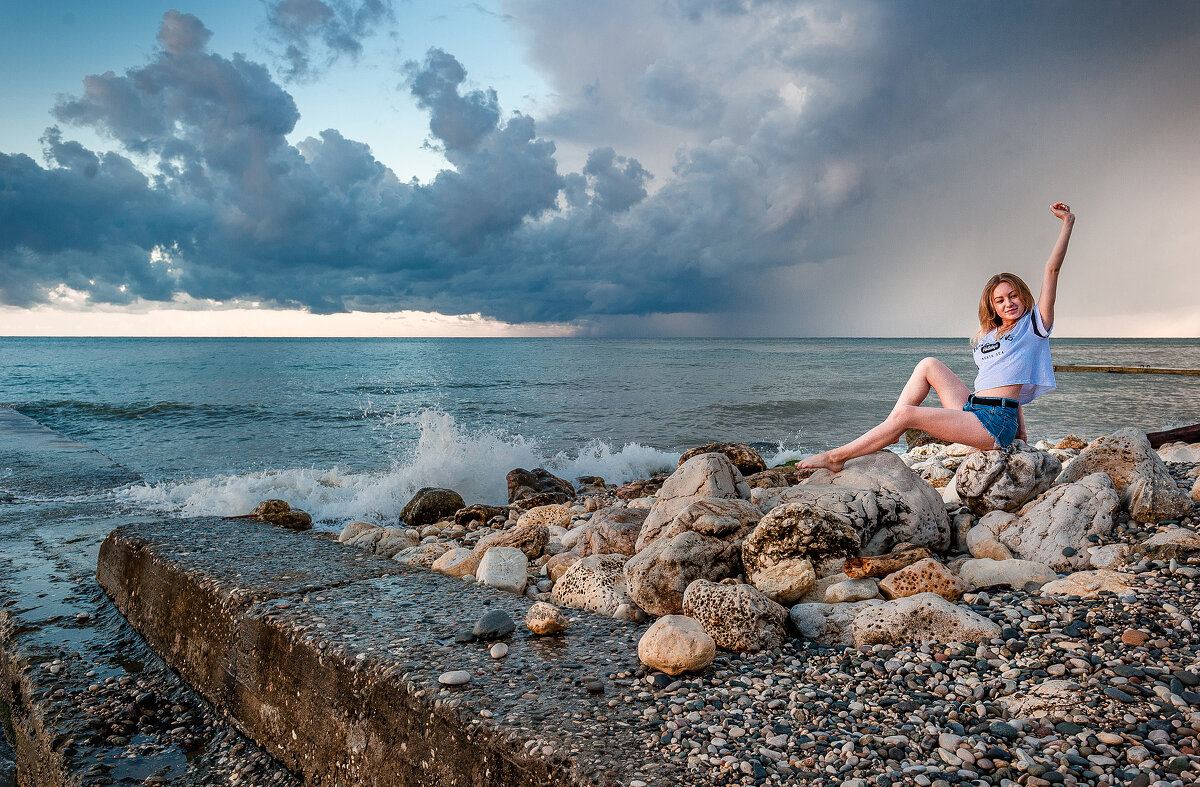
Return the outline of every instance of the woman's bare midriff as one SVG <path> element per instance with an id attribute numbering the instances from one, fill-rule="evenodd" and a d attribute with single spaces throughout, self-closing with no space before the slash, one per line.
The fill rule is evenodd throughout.
<path id="1" fill-rule="evenodd" d="M 1003 386 L 975 391 L 973 395 L 985 397 L 1002 398 L 1016 399 L 1021 391 L 1022 385 L 1018 384 Z"/>

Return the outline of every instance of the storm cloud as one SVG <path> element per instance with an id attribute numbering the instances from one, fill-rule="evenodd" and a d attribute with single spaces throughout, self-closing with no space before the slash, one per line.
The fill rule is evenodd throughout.
<path id="1" fill-rule="evenodd" d="M 1015 256 L 1039 264 L 1055 235 L 1044 206 L 1085 191 L 1098 213 L 1149 214 L 1169 222 L 1200 208 L 1192 188 L 1200 155 L 1192 130 L 1200 114 L 1200 12 L 1189 3 L 1163 3 L 1150 12 L 1123 4 L 1032 4 L 681 2 L 658 5 L 514 0 L 505 9 L 527 38 L 530 56 L 557 92 L 557 103 L 538 119 L 507 111 L 494 89 L 473 87 L 455 54 L 434 49 L 404 67 L 402 91 L 429 115 L 429 143 L 449 165 L 428 183 L 401 180 L 362 143 L 331 129 L 292 145 L 287 140 L 300 115 L 294 101 L 261 64 L 208 51 L 209 31 L 193 15 L 166 13 L 153 57 L 142 67 L 86 77 L 82 95 L 60 99 L 44 141 L 45 167 L 25 156 L 0 154 L 0 302 L 24 306 L 45 301 L 64 284 L 100 303 L 167 301 L 179 294 L 216 300 L 239 299 L 321 312 L 415 309 L 482 314 L 510 322 L 573 321 L 606 332 L 838 333 L 906 327 L 938 332 L 936 309 L 911 317 L 933 278 L 942 294 L 975 300 L 977 282 Z M 312 41 L 347 27 L 346 7 L 314 2 L 269 5 L 274 23 Z M 88 127 L 112 139 L 117 152 L 93 152 L 66 137 L 70 126 Z M 1146 199 L 1176 183 L 1183 198 L 1153 210 Z M 1119 161 L 1142 167 L 1151 183 L 1132 183 Z M 861 313 L 846 331 L 846 312 Z"/>
<path id="2" fill-rule="evenodd" d="M 267 25 L 274 39 L 282 48 L 279 57 L 282 72 L 287 79 L 303 80 L 316 78 L 323 69 L 342 57 L 357 58 L 362 52 L 364 39 L 394 23 L 394 12 L 390 0 L 269 0 L 266 4 Z"/>

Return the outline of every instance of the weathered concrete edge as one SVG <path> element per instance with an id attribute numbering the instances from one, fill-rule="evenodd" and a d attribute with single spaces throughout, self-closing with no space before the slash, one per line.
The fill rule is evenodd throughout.
<path id="1" fill-rule="evenodd" d="M 82 784 L 80 776 L 71 774 L 71 770 L 59 752 L 55 751 L 53 745 L 56 734 L 53 726 L 43 712 L 41 704 L 34 699 L 37 693 L 34 684 L 36 670 L 21 654 L 11 630 L 11 620 L 7 613 L 0 611 L 0 682 L 0 695 L 9 706 L 13 729 L 16 739 L 13 743 L 17 756 L 17 768 L 23 787 L 71 787 Z"/>
<path id="2" fill-rule="evenodd" d="M 227 594 L 207 577 L 155 552 L 153 544 L 128 528 L 116 528 L 102 543 L 97 568 L 97 581 L 131 625 L 166 662 L 245 733 L 311 784 L 331 784 L 350 779 L 350 783 L 388 785 L 576 785 L 566 764 L 528 753 L 511 735 L 468 723 L 451 707 L 430 697 L 427 691 L 397 675 L 373 673 L 367 681 L 363 665 L 320 652 L 313 642 L 271 620 L 270 603 L 376 578 L 371 574 L 274 593 L 258 587 Z"/>

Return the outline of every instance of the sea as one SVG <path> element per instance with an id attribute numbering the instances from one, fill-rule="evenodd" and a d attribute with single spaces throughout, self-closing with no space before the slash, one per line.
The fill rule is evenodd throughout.
<path id="1" fill-rule="evenodd" d="M 0 338 L 0 403 L 111 457 L 143 480 L 95 494 L 97 504 L 172 517 L 247 514 L 261 499 L 280 498 L 313 514 L 319 528 L 336 529 L 355 519 L 391 524 L 418 487 L 451 487 L 472 502 L 506 503 L 505 474 L 513 468 L 543 467 L 562 477 L 599 476 L 614 484 L 673 468 L 682 450 L 714 441 L 749 442 L 772 465 L 842 444 L 884 419 L 916 362 L 927 355 L 941 358 L 970 385 L 975 371 L 966 339 L 601 339 L 581 338 L 321 339 Z M 1200 378 L 1175 375 L 1058 373 L 1058 388 L 1025 408 L 1030 441 L 1075 435 L 1090 439 L 1128 425 L 1151 431 L 1200 421 Z M 1055 363 L 1200 368 L 1200 340 L 1055 339 Z M 12 469 L 0 467 L 0 490 Z"/>

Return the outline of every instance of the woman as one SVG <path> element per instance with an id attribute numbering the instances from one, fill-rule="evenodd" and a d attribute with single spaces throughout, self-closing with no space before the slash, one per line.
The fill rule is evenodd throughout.
<path id="1" fill-rule="evenodd" d="M 985 286 L 979 304 L 980 329 L 973 339 L 973 355 L 979 368 L 974 395 L 946 365 L 932 357 L 919 362 L 886 421 L 848 444 L 801 460 L 799 467 L 829 469 L 836 473 L 851 459 L 884 449 L 897 441 L 908 428 L 919 428 L 935 437 L 983 449 L 1008 448 L 1014 439 L 1027 439 L 1021 406 L 1055 387 L 1048 339 L 1054 320 L 1054 309 L 1059 273 L 1065 257 L 1075 218 L 1069 207 L 1060 202 L 1052 206 L 1051 212 L 1063 222 L 1059 237 L 1045 267 L 1041 293 L 1035 304 L 1028 286 L 1015 274 L 1003 273 L 992 277 Z M 920 407 L 931 388 L 937 392 L 942 408 Z"/>

